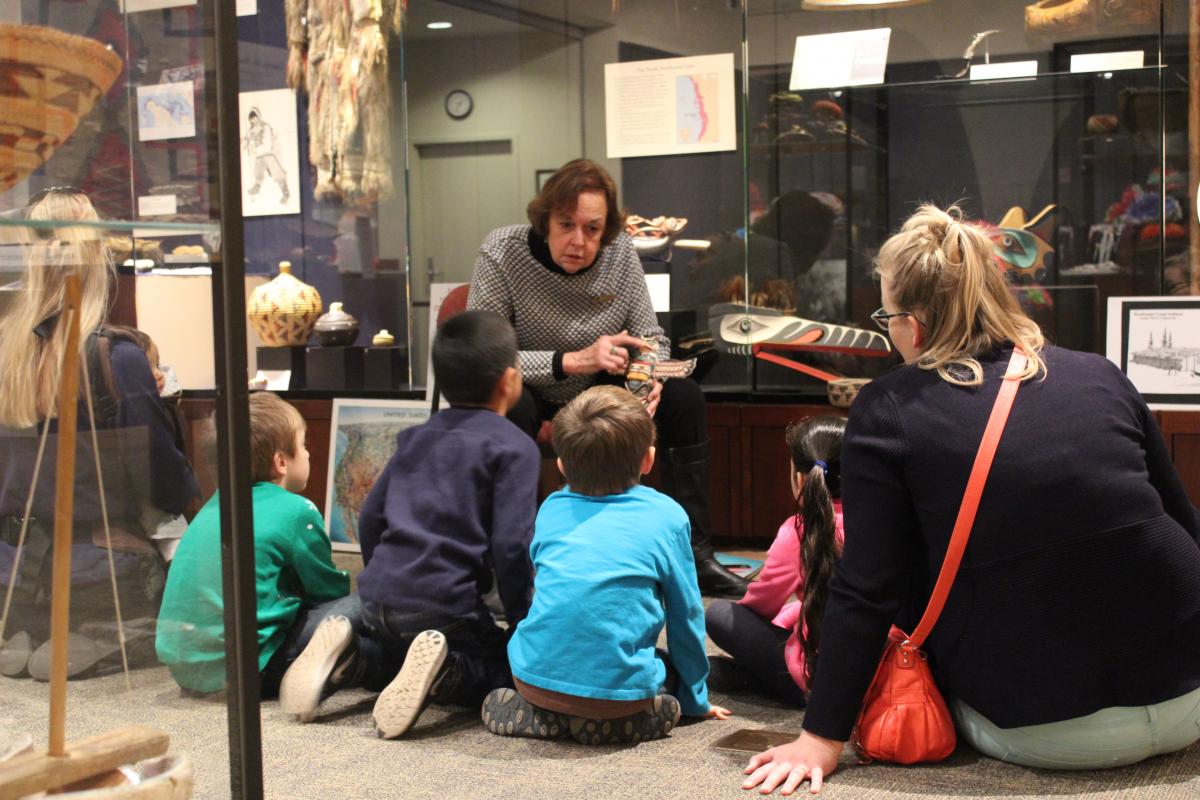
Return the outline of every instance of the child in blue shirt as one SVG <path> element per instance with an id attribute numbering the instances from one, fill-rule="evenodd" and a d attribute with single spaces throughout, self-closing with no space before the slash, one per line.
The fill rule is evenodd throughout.
<path id="1" fill-rule="evenodd" d="M 516 689 L 498 688 L 485 697 L 481 716 L 492 733 L 552 739 L 569 734 L 581 743 L 635 742 L 663 737 L 676 725 L 680 714 L 725 720 L 731 712 L 708 703 L 704 611 L 696 580 L 687 514 L 675 501 L 637 482 L 653 467 L 655 427 L 643 404 L 624 388 L 600 385 L 581 394 L 558 413 L 554 422 L 554 445 L 568 486 L 547 498 L 538 514 L 530 552 L 536 572 L 534 598 L 527 617 L 518 625 L 507 647 Z M 669 654 L 655 648 L 665 623 Z"/>

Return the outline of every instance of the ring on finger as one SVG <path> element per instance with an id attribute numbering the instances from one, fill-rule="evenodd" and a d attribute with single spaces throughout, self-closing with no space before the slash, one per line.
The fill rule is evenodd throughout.
<path id="1" fill-rule="evenodd" d="M 610 347 L 610 355 L 611 355 L 615 356 L 619 354 L 619 348 L 615 345 Z"/>

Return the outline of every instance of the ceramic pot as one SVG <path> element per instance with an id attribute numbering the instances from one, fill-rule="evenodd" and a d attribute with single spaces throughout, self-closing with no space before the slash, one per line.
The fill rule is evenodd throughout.
<path id="1" fill-rule="evenodd" d="M 296 346 L 305 345 L 322 310 L 322 301 L 316 289 L 291 276 L 291 262 L 284 261 L 279 264 L 279 275 L 271 281 L 255 289 L 248 304 L 248 318 L 257 332 L 264 345 L 271 347 Z"/>
<path id="2" fill-rule="evenodd" d="M 379 347 L 390 347 L 395 345 L 395 337 L 386 329 L 381 329 L 372 339 L 372 345 Z"/>
<path id="3" fill-rule="evenodd" d="M 849 408 L 860 389 L 871 380 L 866 378 L 840 378 L 827 382 L 827 393 L 830 404 L 840 408 Z"/>
<path id="4" fill-rule="evenodd" d="M 343 310 L 343 306 L 341 302 L 336 301 L 331 303 L 329 311 L 316 320 L 315 330 L 320 344 L 325 347 L 341 347 L 353 344 L 357 337 L 359 330 L 359 325 L 357 319 Z"/>

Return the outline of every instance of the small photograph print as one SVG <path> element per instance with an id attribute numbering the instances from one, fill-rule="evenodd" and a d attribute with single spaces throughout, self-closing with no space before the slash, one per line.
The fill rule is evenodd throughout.
<path id="1" fill-rule="evenodd" d="M 191 80 L 137 87 L 138 134 L 140 142 L 194 137 L 196 132 L 195 122 L 194 87 Z"/>
<path id="2" fill-rule="evenodd" d="M 336 550 L 357 550 L 359 546 L 358 527 L 359 514 L 367 496 L 395 450 L 397 434 L 407 428 L 423 423 L 429 418 L 430 405 L 423 401 L 348 399 L 334 399 L 331 425 L 330 458 L 325 508 L 325 525 Z"/>
<path id="3" fill-rule="evenodd" d="M 299 184 L 299 152 L 295 93 L 290 88 L 240 93 L 239 98 L 243 217 L 300 214 Z"/>
<path id="4" fill-rule="evenodd" d="M 1169 405 L 1200 406 L 1200 298 L 1110 298 L 1110 329 L 1114 322 L 1120 324 L 1119 365 L 1149 404 L 1161 406 Z M 1110 331 L 1110 359 L 1115 338 Z M 1116 299 L 1118 312 L 1114 314 L 1113 303 Z"/>

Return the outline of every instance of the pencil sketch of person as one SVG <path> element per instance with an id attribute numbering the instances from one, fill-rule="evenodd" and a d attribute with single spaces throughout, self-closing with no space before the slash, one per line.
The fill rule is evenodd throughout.
<path id="1" fill-rule="evenodd" d="M 255 196 L 259 191 L 264 178 L 267 174 L 277 183 L 281 191 L 280 203 L 286 203 L 290 197 L 287 182 L 287 174 L 281 162 L 277 137 L 272 126 L 262 118 L 260 111 L 255 107 L 250 110 L 248 115 L 249 129 L 243 138 L 243 149 L 249 154 L 253 154 L 255 158 L 254 169 L 254 183 L 248 193 Z"/>

